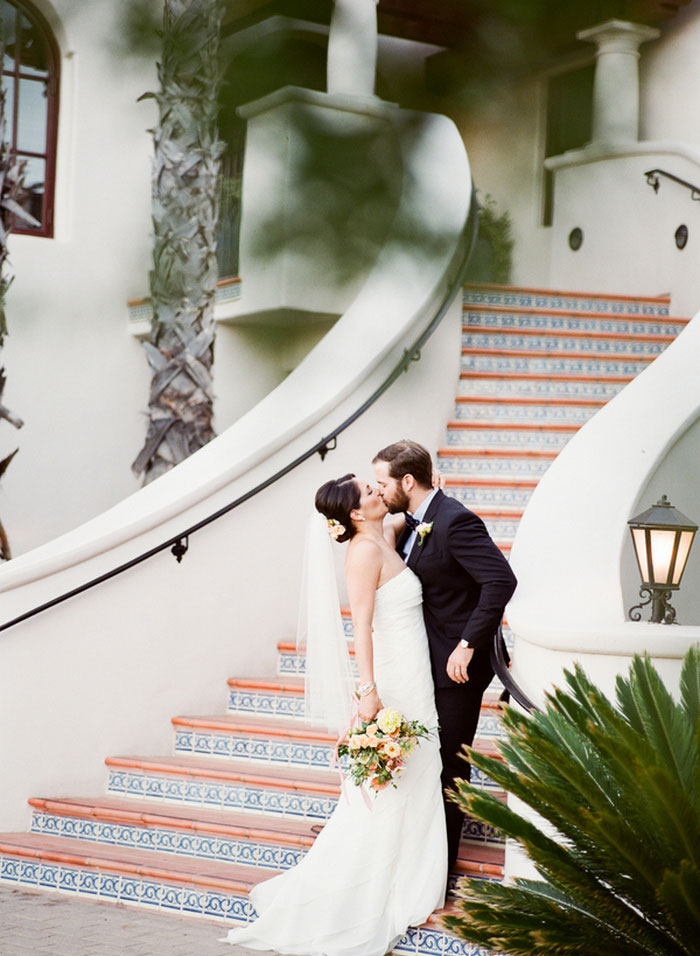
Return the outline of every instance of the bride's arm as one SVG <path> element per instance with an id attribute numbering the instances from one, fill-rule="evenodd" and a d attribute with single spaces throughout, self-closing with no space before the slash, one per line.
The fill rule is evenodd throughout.
<path id="1" fill-rule="evenodd" d="M 374 601 L 383 561 L 379 546 L 375 542 L 358 540 L 349 548 L 345 566 L 348 595 L 353 623 L 355 655 L 358 666 L 360 686 L 374 684 L 372 628 L 371 624 L 374 610 Z M 362 720 L 370 721 L 383 707 L 375 686 L 370 692 L 362 695 L 359 700 L 358 711 Z"/>
<path id="2" fill-rule="evenodd" d="M 394 550 L 398 539 L 405 527 L 405 520 L 403 514 L 398 514 L 394 515 L 390 514 L 385 517 L 383 526 L 384 536 L 387 541 Z"/>

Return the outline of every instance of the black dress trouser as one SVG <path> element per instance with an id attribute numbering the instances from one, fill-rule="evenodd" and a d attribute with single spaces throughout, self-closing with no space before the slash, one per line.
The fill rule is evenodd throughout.
<path id="1" fill-rule="evenodd" d="M 458 805 L 446 798 L 445 789 L 453 789 L 455 778 L 470 779 L 471 765 L 462 757 L 462 745 L 472 745 L 478 722 L 483 694 L 494 676 L 487 648 L 476 648 L 468 669 L 469 680 L 463 685 L 452 681 L 449 687 L 435 687 L 436 706 L 440 728 L 440 742 L 442 765 L 442 784 L 445 807 L 448 847 L 448 873 L 453 870 L 457 857 L 464 817 Z"/>

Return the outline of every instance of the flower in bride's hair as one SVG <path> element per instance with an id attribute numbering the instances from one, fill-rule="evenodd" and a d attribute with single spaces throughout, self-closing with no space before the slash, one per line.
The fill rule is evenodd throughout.
<path id="1" fill-rule="evenodd" d="M 328 528 L 328 532 L 333 539 L 336 540 L 345 533 L 346 529 L 342 524 L 335 519 L 329 518 L 327 520 Z"/>
<path id="2" fill-rule="evenodd" d="M 375 722 L 382 732 L 388 734 L 392 734 L 398 730 L 401 726 L 403 718 L 401 713 L 397 710 L 393 708 L 385 708 L 377 714 Z"/>

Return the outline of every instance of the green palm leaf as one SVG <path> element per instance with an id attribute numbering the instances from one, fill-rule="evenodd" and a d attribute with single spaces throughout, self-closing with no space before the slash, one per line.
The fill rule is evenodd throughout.
<path id="1" fill-rule="evenodd" d="M 502 760 L 469 751 L 469 760 L 505 789 L 519 798 L 553 827 L 551 834 L 465 781 L 459 781 L 454 799 L 467 811 L 523 845 L 543 881 L 516 880 L 513 887 L 473 880 L 460 885 L 458 911 L 446 921 L 452 930 L 493 951 L 518 956 L 563 956 L 595 952 L 596 956 L 689 956 L 697 953 L 700 936 L 700 814 L 697 802 L 700 733 L 698 729 L 700 657 L 696 648 L 686 655 L 681 685 L 682 703 L 676 705 L 647 658 L 635 658 L 628 677 L 617 682 L 617 709 L 578 667 L 566 676 L 566 687 L 549 694 L 545 713 L 527 715 L 508 709 L 504 718 L 507 738 L 500 747 Z"/>

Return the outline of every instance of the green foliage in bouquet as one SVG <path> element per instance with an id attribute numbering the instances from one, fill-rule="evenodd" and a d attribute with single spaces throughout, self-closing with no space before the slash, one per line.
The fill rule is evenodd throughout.
<path id="1" fill-rule="evenodd" d="M 408 721 L 397 709 L 385 708 L 371 721 L 362 722 L 348 733 L 347 743 L 341 743 L 338 748 L 338 756 L 348 758 L 347 776 L 358 787 L 368 782 L 371 789 L 379 791 L 390 785 L 396 787 L 396 778 L 403 768 L 405 759 L 421 740 L 429 735 L 428 729 L 417 721 Z"/>
<path id="2" fill-rule="evenodd" d="M 591 954 L 598 956 L 695 956 L 700 952 L 700 652 L 696 646 L 687 653 L 682 669 L 680 703 L 675 702 L 647 657 L 634 657 L 628 677 L 617 679 L 617 708 L 586 676 L 580 667 L 565 675 L 568 687 L 548 695 L 546 711 L 526 716 L 510 708 L 503 719 L 508 737 L 500 746 L 505 762 L 469 751 L 469 760 L 550 823 L 559 837 L 552 839 L 527 820 L 462 780 L 454 797 L 464 810 L 522 843 L 543 880 L 517 879 L 513 886 L 469 880 L 461 884 L 456 914 L 444 920 L 450 929 L 466 939 L 508 956 Z"/>

